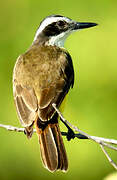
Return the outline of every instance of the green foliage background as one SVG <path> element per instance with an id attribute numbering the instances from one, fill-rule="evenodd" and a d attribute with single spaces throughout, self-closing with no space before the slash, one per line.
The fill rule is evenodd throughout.
<path id="1" fill-rule="evenodd" d="M 20 54 L 25 52 L 32 42 L 36 30 L 41 20 L 46 16 L 52 14 L 61 14 L 78 21 L 89 21 L 98 23 L 99 26 L 81 31 L 75 33 L 68 38 L 65 45 L 71 54 L 73 60 L 75 72 L 75 85 L 69 96 L 69 100 L 66 105 L 66 109 L 64 115 L 72 124 L 76 125 L 89 134 L 111 138 L 117 138 L 117 86 L 117 5 L 117 1 L 113 0 L 71 0 L 73 1 L 63 0 L 56 1 L 54 0 L 19 0 L 1 0 L 0 3 L 0 123 L 5 124 L 10 124 L 16 126 L 20 126 L 16 113 L 13 100 L 12 89 L 12 73 L 14 64 L 16 59 Z M 69 170 L 67 173 L 57 172 L 53 174 L 44 169 L 41 163 L 37 137 L 35 133 L 31 140 L 27 140 L 24 134 L 22 133 L 9 132 L 3 129 L 0 129 L 0 180 L 7 180 L 23 179 L 33 180 L 45 179 L 58 180 L 62 179 L 65 180 L 75 179 L 82 180 L 102 180 L 105 176 L 113 171 L 113 169 L 106 159 L 97 144 L 87 141 L 89 140 L 76 140 L 69 142 L 64 138 L 66 148 L 69 159 Z M 113 159 L 117 160 L 117 154 L 110 152 Z"/>

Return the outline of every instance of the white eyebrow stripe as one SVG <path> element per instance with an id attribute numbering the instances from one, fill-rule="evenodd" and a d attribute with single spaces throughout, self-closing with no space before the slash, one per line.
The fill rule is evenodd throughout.
<path id="1" fill-rule="evenodd" d="M 42 32 L 44 28 L 48 26 L 48 25 L 54 23 L 52 22 L 56 22 L 60 20 L 66 20 L 64 21 L 68 22 L 71 20 L 69 18 L 63 17 L 47 17 L 41 24 L 36 33 L 34 39 L 34 41 L 37 39 L 38 35 Z"/>

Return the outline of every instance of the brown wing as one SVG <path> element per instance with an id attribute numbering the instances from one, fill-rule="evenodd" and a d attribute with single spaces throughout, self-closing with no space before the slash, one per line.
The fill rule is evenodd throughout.
<path id="1" fill-rule="evenodd" d="M 14 96 L 17 112 L 22 125 L 25 127 L 30 126 L 32 124 L 36 117 L 36 113 L 38 105 L 36 96 L 34 90 L 31 88 L 22 87 L 22 86 L 18 84 L 14 84 Z"/>
<path id="2" fill-rule="evenodd" d="M 50 119 L 53 115 L 54 113 L 54 109 L 52 105 L 52 103 L 54 103 L 59 107 L 70 88 L 71 87 L 73 87 L 74 81 L 74 72 L 72 62 L 72 60 L 70 56 L 66 51 L 65 54 L 67 56 L 63 56 L 63 58 L 66 58 L 66 61 L 64 59 L 63 62 L 66 62 L 63 67 L 60 70 L 60 78 L 58 79 L 52 84 L 47 88 L 43 89 L 40 94 L 40 100 L 38 104 L 39 105 L 38 114 L 39 112 L 39 117 L 42 121 L 46 121 Z M 56 73 L 56 69 L 55 72 L 53 73 Z"/>
<path id="3" fill-rule="evenodd" d="M 59 53 L 54 51 L 53 47 L 52 50 L 52 56 L 53 60 L 51 62 L 46 61 L 46 57 L 44 61 L 38 60 L 42 58 L 40 54 L 40 50 L 38 54 L 39 57 L 33 53 L 33 56 L 29 56 L 30 54 L 30 50 L 27 58 L 27 53 L 22 56 L 19 57 L 16 63 L 14 70 L 13 82 L 14 86 L 14 94 L 17 111 L 21 122 L 23 126 L 30 126 L 34 120 L 36 116 L 36 112 L 38 109 L 38 113 L 39 117 L 42 121 L 46 121 L 50 119 L 53 115 L 55 111 L 52 105 L 52 103 L 56 103 L 57 107 L 59 107 L 65 96 L 68 92 L 71 86 L 73 87 L 74 78 L 74 74 L 72 62 L 70 55 L 66 52 L 62 51 L 62 55 L 59 55 L 58 60 L 54 59 Z M 33 58 L 36 61 L 32 61 Z M 47 67 L 46 65 L 45 67 L 46 63 L 47 62 Z M 54 54 L 55 52 L 56 56 Z M 26 88 L 29 87 L 31 88 Z"/>

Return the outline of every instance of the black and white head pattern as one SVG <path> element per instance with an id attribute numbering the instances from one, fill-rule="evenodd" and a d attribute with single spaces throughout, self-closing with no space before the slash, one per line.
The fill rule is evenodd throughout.
<path id="1" fill-rule="evenodd" d="M 63 16 L 57 15 L 53 15 L 46 17 L 40 24 L 40 25 L 36 33 L 34 40 L 36 40 L 40 34 L 43 34 L 44 37 L 48 37 L 48 45 L 56 45 L 61 47 L 62 46 L 63 48 L 64 42 L 65 40 L 70 33 L 71 32 L 70 29 L 70 25 L 73 21 L 69 18 Z"/>

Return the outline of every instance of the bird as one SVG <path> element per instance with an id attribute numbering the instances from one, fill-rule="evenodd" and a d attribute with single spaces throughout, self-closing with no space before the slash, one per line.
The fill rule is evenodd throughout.
<path id="1" fill-rule="evenodd" d="M 13 95 L 17 113 L 22 126 L 25 128 L 25 133 L 28 139 L 32 138 L 33 131 L 33 126 L 35 125 L 37 135 L 40 146 L 40 150 L 42 162 L 45 168 L 52 172 L 59 170 L 66 172 L 68 169 L 68 160 L 58 121 L 59 117 L 53 106 L 54 103 L 58 109 L 59 109 L 63 103 L 65 98 L 69 91 L 74 85 L 74 70 L 71 56 L 64 46 L 64 43 L 66 39 L 71 33 L 85 28 L 89 28 L 97 25 L 96 23 L 75 21 L 67 17 L 60 15 L 50 15 L 43 19 L 40 24 L 37 30 L 33 41 L 29 48 L 26 52 L 21 54 L 17 59 L 13 71 Z"/>

